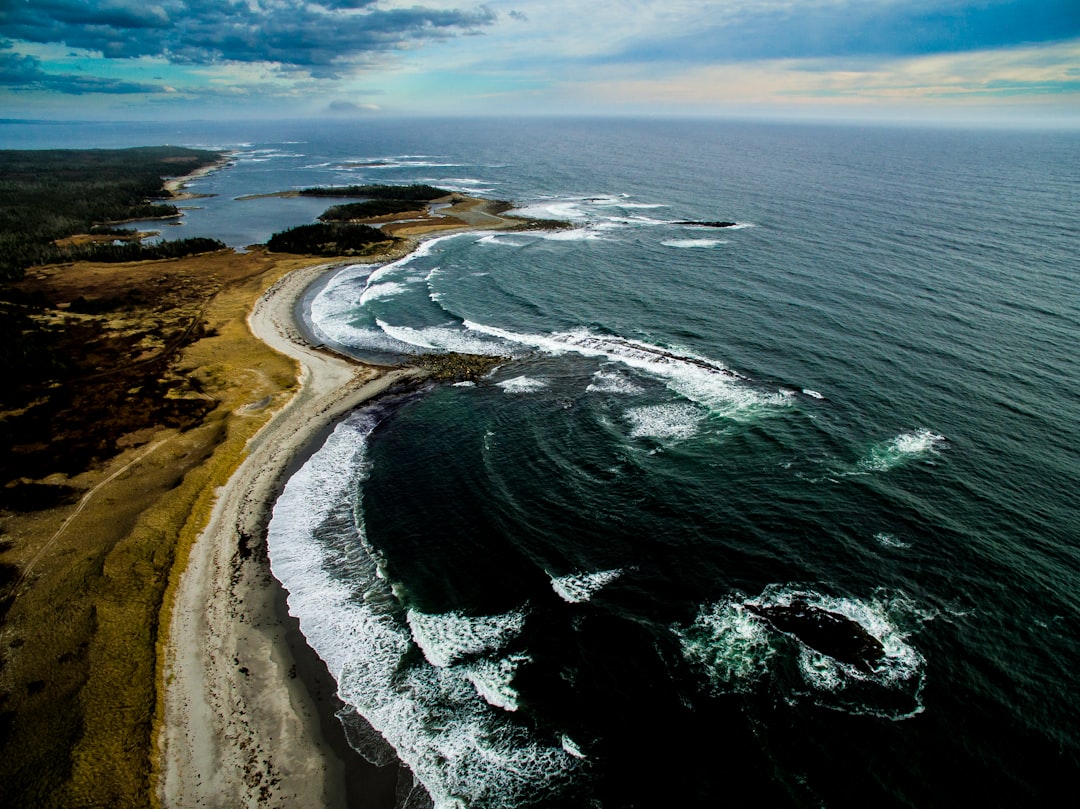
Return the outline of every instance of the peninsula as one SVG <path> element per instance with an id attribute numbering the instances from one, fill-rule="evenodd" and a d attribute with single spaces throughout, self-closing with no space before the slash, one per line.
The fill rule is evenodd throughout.
<path id="1" fill-rule="evenodd" d="M 334 689 L 284 612 L 282 591 L 270 574 L 263 541 L 269 510 L 296 460 L 333 420 L 384 389 L 424 377 L 482 373 L 490 364 L 464 357 L 394 368 L 366 365 L 306 343 L 293 320 L 297 302 L 309 284 L 342 263 L 335 240 L 321 241 L 316 256 L 253 246 L 246 254 L 200 243 L 185 257 L 122 256 L 71 245 L 104 244 L 90 215 L 74 232 L 41 236 L 37 253 L 11 273 L 3 289 L 4 327 L 16 336 L 19 397 L 5 402 L 0 419 L 6 462 L 0 492 L 2 625 L 0 629 L 0 771 L 7 799 L 21 805 L 346 805 L 344 750 L 325 741 L 333 733 Z M 346 249 L 348 263 L 385 261 L 405 254 L 427 235 L 463 229 L 537 227 L 535 223 L 504 215 L 507 204 L 452 194 L 412 209 L 353 219 L 338 210 L 329 226 L 367 228 L 372 241 Z M 201 173 L 227 165 L 228 155 L 211 153 L 171 165 Z M 155 192 L 164 204 L 191 178 L 180 175 Z M 393 795 L 395 773 L 365 787 Z"/>

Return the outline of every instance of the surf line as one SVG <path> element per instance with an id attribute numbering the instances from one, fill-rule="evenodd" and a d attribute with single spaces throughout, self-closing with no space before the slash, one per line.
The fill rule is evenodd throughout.
<path id="1" fill-rule="evenodd" d="M 401 382 L 426 378 L 441 380 L 462 369 L 453 363 L 427 363 L 423 357 L 393 369 L 353 360 L 339 346 L 320 344 L 304 333 L 299 309 L 309 289 L 340 268 L 361 263 L 336 261 L 293 270 L 274 283 L 257 301 L 246 319 L 255 337 L 299 363 L 296 391 L 247 444 L 246 456 L 219 491 L 208 522 L 194 541 L 176 588 L 164 635 L 156 743 L 156 792 L 164 805 L 220 801 L 224 795 L 237 805 L 260 802 L 260 781 L 249 783 L 243 775 L 252 768 L 276 776 L 279 791 L 297 796 L 296 803 L 317 805 L 343 776 L 339 759 L 318 727 L 305 720 L 320 710 L 305 684 L 282 676 L 299 657 L 290 648 L 273 603 L 281 589 L 262 587 L 269 572 L 265 554 L 251 552 L 254 546 L 264 547 L 272 508 L 296 462 L 325 434 L 328 425 Z M 540 228 L 528 219 L 502 216 L 503 206 L 480 222 L 468 214 L 476 207 L 505 204 L 457 197 L 468 202 L 464 211 L 445 210 L 453 219 L 411 231 L 381 263 L 408 255 L 427 238 L 459 232 Z M 288 774 L 273 764 L 284 759 L 295 765 Z"/>

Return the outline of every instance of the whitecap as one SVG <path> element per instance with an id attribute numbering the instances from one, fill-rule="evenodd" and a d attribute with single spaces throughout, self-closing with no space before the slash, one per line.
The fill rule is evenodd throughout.
<path id="1" fill-rule="evenodd" d="M 923 428 L 917 430 L 901 433 L 888 441 L 877 445 L 871 449 L 867 457 L 860 461 L 860 467 L 870 471 L 881 472 L 890 470 L 913 459 L 935 455 L 946 446 L 946 437 Z"/>
<path id="2" fill-rule="evenodd" d="M 873 537 L 876 542 L 883 547 L 898 549 L 905 549 L 910 548 L 910 544 L 900 539 L 891 533 L 885 532 L 878 532 Z"/>
<path id="3" fill-rule="evenodd" d="M 605 240 L 603 235 L 599 226 L 589 226 L 568 229 L 548 231 L 537 231 L 536 233 L 539 238 L 550 241 L 601 241 Z"/>
<path id="4" fill-rule="evenodd" d="M 820 400 L 824 400 L 825 396 L 818 391 L 806 388 L 803 388 L 801 392 L 808 397 Z"/>
<path id="5" fill-rule="evenodd" d="M 714 415 L 737 420 L 743 420 L 793 404 L 794 396 L 792 391 L 763 392 L 748 386 L 748 380 L 716 361 L 642 342 L 609 335 L 598 335 L 584 329 L 552 334 L 522 334 L 466 320 L 464 324 L 467 329 L 536 348 L 555 355 L 571 352 L 587 356 L 597 356 L 629 366 L 663 379 L 669 388 L 680 395 L 707 408 Z"/>
<path id="6" fill-rule="evenodd" d="M 566 734 L 561 735 L 561 745 L 564 750 L 572 756 L 579 759 L 583 759 L 587 757 L 576 742 Z"/>
<path id="7" fill-rule="evenodd" d="M 594 593 L 607 584 L 617 579 L 625 573 L 625 569 L 618 568 L 587 573 L 572 574 L 558 577 L 552 577 L 551 584 L 555 592 L 568 603 L 581 603 L 589 601 Z"/>
<path id="8" fill-rule="evenodd" d="M 587 392 L 633 395 L 643 392 L 643 388 L 621 373 L 599 370 L 593 374 L 592 381 L 586 388 Z"/>
<path id="9" fill-rule="evenodd" d="M 523 376 L 520 376 L 497 383 L 497 387 L 502 388 L 507 394 L 533 393 L 548 387 L 549 384 L 547 380 Z"/>
<path id="10" fill-rule="evenodd" d="M 722 691 L 744 692 L 750 689 L 754 683 L 767 669 L 769 660 L 774 653 L 768 632 L 763 622 L 739 601 L 733 598 L 727 600 L 702 606 L 691 625 L 686 628 L 672 627 L 680 643 L 683 656 L 689 663 L 705 673 L 712 687 Z"/>
<path id="11" fill-rule="evenodd" d="M 505 349 L 496 342 L 477 337 L 461 329 L 450 326 L 415 328 L 404 326 L 395 326 L 377 318 L 376 323 L 386 335 L 407 346 L 424 351 L 444 351 L 491 356 L 501 356 L 506 353 Z"/>
<path id="12" fill-rule="evenodd" d="M 368 285 L 362 294 L 359 302 L 361 306 L 374 299 L 393 297 L 407 291 L 407 286 L 402 283 L 392 281 L 388 281 L 378 284 Z"/>
<path id="13" fill-rule="evenodd" d="M 684 440 L 696 435 L 705 416 L 699 408 L 692 404 L 677 404 L 667 404 L 649 405 L 630 409 L 624 413 L 624 417 L 632 425 L 630 436 L 634 438 L 646 437 L 673 440 Z"/>
<path id="14" fill-rule="evenodd" d="M 520 666 L 532 661 L 531 657 L 525 654 L 513 654 L 496 660 L 482 658 L 464 666 L 465 675 L 472 683 L 478 693 L 488 704 L 510 712 L 518 710 L 518 693 L 511 685 Z"/>
<path id="15" fill-rule="evenodd" d="M 519 634 L 524 626 L 525 616 L 524 610 L 491 616 L 469 616 L 459 612 L 432 614 L 409 610 L 406 617 L 413 639 L 431 665 L 441 668 L 466 657 L 499 649 L 509 640 Z"/>
<path id="16" fill-rule="evenodd" d="M 722 244 L 728 244 L 727 240 L 715 239 L 674 239 L 661 241 L 661 245 L 674 248 L 710 248 Z"/>

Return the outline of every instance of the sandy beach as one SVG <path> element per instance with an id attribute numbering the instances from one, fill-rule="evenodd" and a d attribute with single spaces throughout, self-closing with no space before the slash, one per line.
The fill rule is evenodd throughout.
<path id="1" fill-rule="evenodd" d="M 270 573 L 264 536 L 274 502 L 296 462 L 335 420 L 394 385 L 425 374 L 417 368 L 384 368 L 355 362 L 308 343 L 295 325 L 296 307 L 306 289 L 334 265 L 319 265 L 291 271 L 266 291 L 251 312 L 247 322 L 258 339 L 299 363 L 298 392 L 249 440 L 244 461 L 219 492 L 208 524 L 195 542 L 167 613 L 171 616 L 163 655 L 162 690 L 157 725 L 156 798 L 165 807 L 212 806 L 346 806 L 361 803 L 345 789 L 347 777 L 343 757 L 352 759 L 350 770 L 363 762 L 330 735 L 344 737 L 339 727 L 324 733 L 327 717 L 335 702 L 334 684 L 307 659 L 305 676 L 298 676 L 298 658 L 313 658 L 292 621 L 282 614 L 282 590 Z M 521 220 L 503 219 L 476 200 L 466 200 L 459 220 L 437 221 L 424 230 L 433 235 L 447 230 L 521 226 Z M 367 778 L 363 805 L 371 806 L 372 790 L 392 793 L 397 769 L 389 766 L 376 785 Z"/>
<path id="2" fill-rule="evenodd" d="M 249 443 L 247 458 L 220 493 L 209 524 L 194 547 L 175 598 L 166 656 L 164 720 L 160 743 L 159 796 L 164 806 L 209 806 L 274 805 L 345 806 L 341 759 L 323 743 L 317 711 L 303 681 L 296 677 L 277 606 L 278 588 L 270 579 L 261 545 L 271 506 L 291 462 L 328 423 L 417 371 L 381 369 L 355 363 L 307 346 L 293 325 L 293 308 L 301 293 L 328 268 L 321 266 L 295 271 L 278 282 L 260 299 L 248 320 L 254 334 L 273 348 L 297 360 L 301 367 L 299 391 Z"/>

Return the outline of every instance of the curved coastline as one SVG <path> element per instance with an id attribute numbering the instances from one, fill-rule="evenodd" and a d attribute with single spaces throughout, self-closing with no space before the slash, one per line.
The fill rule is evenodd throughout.
<path id="1" fill-rule="evenodd" d="M 219 493 L 208 524 L 195 543 L 175 595 L 165 654 L 163 723 L 159 739 L 158 797 L 164 807 L 203 804 L 246 805 L 278 798 L 297 805 L 344 806 L 344 764 L 323 742 L 316 704 L 295 672 L 296 661 L 280 618 L 279 590 L 266 569 L 261 537 L 275 497 L 296 457 L 336 418 L 417 371 L 374 369 L 308 346 L 293 325 L 293 306 L 308 285 L 329 268 L 324 265 L 294 271 L 267 290 L 247 319 L 254 335 L 299 363 L 299 390 L 248 444 L 246 458 Z"/>
<path id="2" fill-rule="evenodd" d="M 246 319 L 254 336 L 298 364 L 297 391 L 247 444 L 244 460 L 219 491 L 208 523 L 194 542 L 173 597 L 164 644 L 156 751 L 155 801 L 161 806 L 246 805 L 369 806 L 392 800 L 398 768 L 356 774 L 364 767 L 359 755 L 343 746 L 344 732 L 335 723 L 336 685 L 300 633 L 296 620 L 287 614 L 284 588 L 271 576 L 265 544 L 266 529 L 274 502 L 291 473 L 322 443 L 334 423 L 357 407 L 396 385 L 428 375 L 424 368 L 379 366 L 354 360 L 323 345 L 313 345 L 303 323 L 301 308 L 311 291 L 343 265 L 341 260 L 294 270 L 273 284 L 259 299 Z M 487 201 L 469 199 L 469 210 L 479 207 L 486 218 L 431 227 L 426 233 L 412 232 L 404 247 L 379 258 L 379 264 L 405 256 L 423 239 L 446 235 L 450 228 L 465 231 L 522 227 L 523 221 L 486 213 Z"/>

